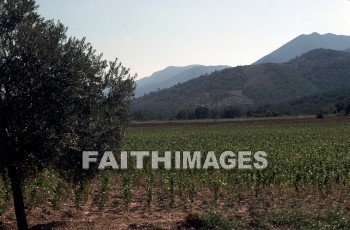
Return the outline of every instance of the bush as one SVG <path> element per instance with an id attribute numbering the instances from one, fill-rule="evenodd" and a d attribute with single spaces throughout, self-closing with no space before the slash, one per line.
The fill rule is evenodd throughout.
<path id="1" fill-rule="evenodd" d="M 204 216 L 204 223 L 203 227 L 199 228 L 202 230 L 210 230 L 214 229 L 221 230 L 229 230 L 233 229 L 233 227 L 232 223 L 225 219 L 224 218 L 224 217 L 216 212 L 214 212 L 210 211 L 209 213 Z"/>
<path id="2" fill-rule="evenodd" d="M 197 214 L 193 214 L 193 213 L 188 214 L 184 222 L 180 223 L 180 225 L 178 225 L 178 229 L 186 228 L 187 229 L 191 229 L 210 230 L 214 229 L 221 230 L 230 230 L 234 228 L 233 224 L 227 220 L 222 217 L 222 215 L 221 215 L 216 212 L 211 211 L 202 217 Z"/>
<path id="3" fill-rule="evenodd" d="M 323 119 L 324 117 L 325 116 L 321 113 L 319 113 L 316 115 L 316 119 Z"/>

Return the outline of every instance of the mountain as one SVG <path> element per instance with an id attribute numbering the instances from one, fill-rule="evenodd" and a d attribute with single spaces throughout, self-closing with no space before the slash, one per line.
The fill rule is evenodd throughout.
<path id="1" fill-rule="evenodd" d="M 350 48 L 350 36 L 338 35 L 330 34 L 330 33 L 322 35 L 317 33 L 313 33 L 309 35 L 301 35 L 292 40 L 276 50 L 260 59 L 253 64 L 270 63 L 282 63 L 286 62 L 311 50 L 320 48 L 336 50 L 340 50 L 339 51 Z"/>
<path id="2" fill-rule="evenodd" d="M 343 50 L 345 52 L 350 52 L 350 48 Z"/>
<path id="3" fill-rule="evenodd" d="M 188 81 L 189 80 L 201 76 L 199 75 L 209 74 L 214 71 L 221 70 L 225 68 L 229 68 L 229 66 L 221 66 L 223 65 L 215 66 L 191 65 L 189 66 L 179 67 L 171 66 L 164 69 L 156 72 L 149 76 L 136 81 L 135 97 L 139 97 L 150 92 L 156 91 L 161 89 L 168 88 L 179 83 Z"/>
<path id="4" fill-rule="evenodd" d="M 323 49 L 317 49 L 308 52 L 299 57 L 293 59 L 286 63 L 270 63 L 236 67 L 214 72 L 172 87 L 135 99 L 132 104 L 131 111 L 143 113 L 145 118 L 154 119 L 166 119 L 174 117 L 176 113 L 182 110 L 192 110 L 199 106 L 216 109 L 231 106 L 238 106 L 246 108 L 254 108 L 268 104 L 278 104 L 299 99 L 306 96 L 315 95 L 350 86 L 350 53 L 339 51 Z"/>

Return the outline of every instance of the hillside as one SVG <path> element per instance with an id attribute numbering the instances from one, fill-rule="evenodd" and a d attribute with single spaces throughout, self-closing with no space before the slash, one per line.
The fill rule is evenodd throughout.
<path id="1" fill-rule="evenodd" d="M 179 110 L 192 110 L 199 106 L 204 106 L 208 108 L 223 108 L 229 106 L 242 106 L 247 108 L 251 108 L 267 104 L 276 104 L 298 99 L 310 95 L 314 95 L 350 86 L 350 53 L 338 51 L 321 49 L 317 49 L 307 53 L 286 63 L 280 64 L 275 64 L 271 63 L 230 68 L 215 72 L 209 75 L 205 75 L 200 77 L 164 90 L 159 91 L 140 98 L 135 99 L 131 107 L 132 112 L 141 112 L 148 118 L 172 118 Z"/>
<path id="2" fill-rule="evenodd" d="M 345 113 L 350 114 L 350 87 L 341 88 L 327 92 L 313 95 L 306 96 L 299 99 L 293 100 L 286 103 L 277 104 L 269 107 L 265 108 L 266 110 L 275 111 L 282 114 L 305 114 L 328 113 Z"/>
<path id="3" fill-rule="evenodd" d="M 301 35 L 292 40 L 276 50 L 260 59 L 253 64 L 270 63 L 282 63 L 286 62 L 311 50 L 320 48 L 337 50 L 339 51 L 350 48 L 350 36 L 338 35 L 330 34 L 330 33 L 322 35 L 317 33 L 313 33 L 309 35 Z"/>
<path id="4" fill-rule="evenodd" d="M 185 82 L 189 80 L 201 76 L 199 75 L 209 74 L 214 71 L 221 70 L 225 68 L 229 68 L 229 66 L 213 66 L 193 65 L 188 66 L 180 67 L 171 66 L 164 69 L 160 71 L 154 72 L 151 76 L 143 78 L 135 82 L 137 86 L 135 92 L 135 97 L 139 97 L 150 92 L 156 91 L 161 89 L 168 88 L 179 83 Z"/>

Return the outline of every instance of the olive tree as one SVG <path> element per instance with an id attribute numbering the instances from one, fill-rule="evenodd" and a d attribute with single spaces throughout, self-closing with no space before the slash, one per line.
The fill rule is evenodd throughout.
<path id="1" fill-rule="evenodd" d="M 67 180 L 80 181 L 91 179 L 97 173 L 96 169 L 84 171 L 81 166 L 81 155 L 83 150 L 115 150 L 120 149 L 125 128 L 128 122 L 127 111 L 135 89 L 134 77 L 129 75 L 129 70 L 122 66 L 118 61 L 108 62 L 102 59 L 102 55 L 97 55 L 91 45 L 84 40 L 68 37 L 66 33 L 67 29 L 59 22 L 43 19 L 37 12 L 37 7 L 34 0 L 0 0 L 0 172 L 8 177 L 11 184 L 18 229 L 28 229 L 22 191 L 23 183 L 36 173 L 46 168 L 56 168 Z"/>

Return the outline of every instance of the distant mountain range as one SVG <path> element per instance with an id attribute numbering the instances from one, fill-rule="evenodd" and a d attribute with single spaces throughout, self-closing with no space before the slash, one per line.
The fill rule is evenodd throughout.
<path id="1" fill-rule="evenodd" d="M 292 40 L 276 50 L 260 59 L 253 64 L 270 63 L 282 63 L 286 62 L 311 50 L 320 48 L 336 50 L 341 51 L 346 49 L 350 50 L 350 36 L 338 35 L 330 34 L 330 33 L 322 35 L 317 33 L 313 33 L 309 35 L 301 35 Z"/>
<path id="2" fill-rule="evenodd" d="M 346 87 L 350 88 L 350 53 L 346 52 L 326 49 L 317 49 L 308 52 L 285 63 L 273 63 L 259 64 L 229 68 L 196 78 L 170 88 L 161 90 L 143 97 L 136 98 L 132 104 L 131 109 L 132 112 L 142 112 L 146 119 L 166 119 L 173 118 L 178 111 L 183 110 L 192 110 L 199 106 L 203 106 L 209 108 L 223 108 L 229 106 L 239 106 L 243 108 L 255 108 L 266 105 L 274 105 L 289 104 L 293 101 L 310 96 L 309 101 L 317 95 L 326 94 Z M 340 49 L 345 50 L 344 46 Z"/>
<path id="3" fill-rule="evenodd" d="M 170 66 L 160 71 L 158 71 L 149 76 L 136 81 L 135 97 L 139 97 L 151 92 L 159 90 L 170 87 L 179 83 L 185 82 L 191 79 L 199 77 L 200 75 L 209 74 L 215 71 L 231 67 L 222 65 L 216 66 L 191 65 L 186 66 L 180 67 Z"/>

